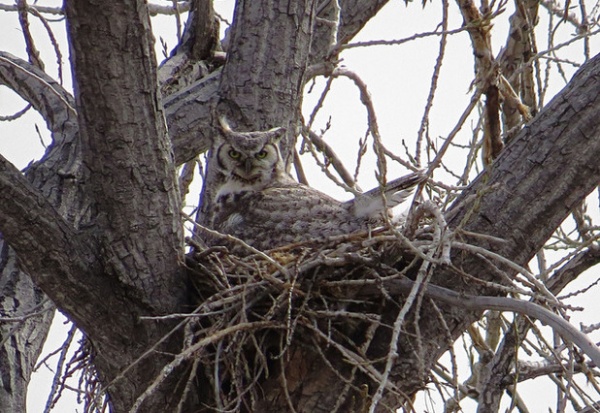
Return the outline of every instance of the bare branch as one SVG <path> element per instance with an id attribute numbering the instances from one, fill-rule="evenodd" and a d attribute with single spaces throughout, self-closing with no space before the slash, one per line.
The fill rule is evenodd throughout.
<path id="1" fill-rule="evenodd" d="M 469 33 L 476 61 L 476 77 L 475 81 L 478 89 L 481 89 L 486 98 L 484 112 L 483 160 L 485 165 L 489 165 L 498 155 L 503 147 L 501 132 L 498 81 L 498 68 L 493 55 L 491 41 L 492 14 L 490 10 L 485 9 L 481 13 L 476 7 L 474 2 L 458 0 L 458 4 Z"/>
<path id="2" fill-rule="evenodd" d="M 447 37 L 446 33 L 448 25 L 448 0 L 443 0 L 443 15 L 441 25 L 440 23 L 442 34 L 440 40 L 439 50 L 434 69 L 427 101 L 417 136 L 415 155 L 416 162 L 418 167 L 421 167 L 421 149 L 423 137 L 429 125 L 429 117 L 438 83 L 440 73 L 446 49 Z"/>
<path id="3" fill-rule="evenodd" d="M 176 12 L 172 6 L 166 6 L 150 3 L 149 2 L 148 7 L 150 15 L 174 15 Z M 37 12 L 52 15 L 64 15 L 64 10 L 60 7 L 53 7 L 37 5 L 28 5 L 28 9 L 35 9 Z M 189 11 L 191 2 L 187 1 L 181 1 L 178 6 L 178 13 Z M 5 11 L 15 11 L 19 10 L 17 5 L 0 4 L 0 10 Z"/>
<path id="4" fill-rule="evenodd" d="M 427 284 L 424 291 L 427 296 L 461 308 L 480 311 L 488 310 L 509 311 L 526 315 L 539 320 L 545 324 L 549 325 L 565 339 L 579 346 L 596 365 L 600 365 L 600 350 L 592 340 L 561 317 L 535 303 L 506 297 L 474 296 L 461 294 L 451 290 L 431 284 Z M 419 283 L 403 278 L 385 282 L 387 289 L 394 294 L 410 292 Z M 366 287 L 363 292 L 370 291 Z"/>
<path id="5" fill-rule="evenodd" d="M 23 35 L 25 40 L 26 48 L 30 63 L 44 71 L 44 64 L 40 57 L 39 52 L 35 46 L 33 38 L 29 29 L 29 26 L 26 0 L 18 0 L 17 3 L 19 22 L 23 31 Z"/>
<path id="6" fill-rule="evenodd" d="M 4 52 L 0 52 L 0 83 L 6 85 L 17 93 L 25 100 L 31 103 L 37 111 L 41 113 L 53 133 L 72 133 L 73 129 L 77 130 L 75 105 L 72 96 L 60 85 L 44 72 L 27 62 Z"/>
<path id="7" fill-rule="evenodd" d="M 32 274 L 36 284 L 46 292 L 54 302 L 61 303 L 62 309 L 85 327 L 87 331 L 94 331 L 100 319 L 109 320 L 114 309 L 119 307 L 115 301 L 114 294 L 108 292 L 107 288 L 113 291 L 114 287 L 99 278 L 99 264 L 89 240 L 83 240 L 83 236 L 74 231 L 55 210 L 48 200 L 37 190 L 33 188 L 26 178 L 11 164 L 4 158 L 0 156 L 0 191 L 3 195 L 3 202 L 0 202 L 0 230 L 3 237 L 18 254 L 22 267 Z M 80 300 L 97 303 L 95 307 L 79 305 Z M 82 288 L 81 276 L 86 278 L 85 288 Z M 126 332 L 117 333 L 118 327 L 114 325 L 116 335 Z"/>
<path id="8" fill-rule="evenodd" d="M 355 189 L 356 183 L 353 177 L 346 169 L 341 160 L 329 145 L 316 133 L 312 131 L 308 131 L 308 135 L 311 144 L 315 146 L 317 150 L 323 154 L 328 162 L 332 165 L 335 170 L 342 179 L 344 183 L 350 190 Z"/>
<path id="9" fill-rule="evenodd" d="M 186 6 L 190 7 L 190 12 L 184 33 L 176 49 L 177 53 L 186 53 L 189 59 L 194 61 L 211 59 L 213 51 L 221 50 L 219 38 L 219 25 L 214 12 L 212 0 L 192 0 Z M 187 11 L 181 7 L 178 2 L 174 1 L 174 8 L 177 17 L 180 12 Z M 179 24 L 179 16 L 177 18 L 178 26 L 178 33 L 180 33 Z"/>
<path id="10" fill-rule="evenodd" d="M 548 278 L 547 285 L 549 290 L 557 292 L 561 291 L 571 282 L 578 278 L 579 275 L 588 269 L 600 263 L 600 246 L 593 244 L 586 249 L 578 253 L 573 257 L 567 261 L 565 265 L 558 269 Z"/>

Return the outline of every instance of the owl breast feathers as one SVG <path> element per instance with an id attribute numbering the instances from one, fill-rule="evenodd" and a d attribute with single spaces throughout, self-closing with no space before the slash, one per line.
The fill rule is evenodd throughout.
<path id="1" fill-rule="evenodd" d="M 360 195 L 348 202 L 340 202 L 310 187 L 297 183 L 287 174 L 277 143 L 285 131 L 279 128 L 264 132 L 241 133 L 232 131 L 225 121 L 221 120 L 223 136 L 214 143 L 211 167 L 217 167 L 218 184 L 214 189 L 214 211 L 210 225 L 216 231 L 233 236 L 260 250 L 267 250 L 293 243 L 327 238 L 336 235 L 347 234 L 383 224 L 382 214 L 388 212 L 387 208 L 392 207 L 405 200 L 415 184 L 423 180 L 423 175 L 416 173 L 392 182 L 384 190 L 387 199 L 385 205 L 379 188 Z M 209 244 L 220 243 L 217 239 Z"/>

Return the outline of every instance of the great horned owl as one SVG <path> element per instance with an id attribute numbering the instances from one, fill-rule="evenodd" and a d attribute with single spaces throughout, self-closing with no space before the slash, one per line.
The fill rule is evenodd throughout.
<path id="1" fill-rule="evenodd" d="M 219 232 L 232 235 L 261 250 L 267 250 L 296 242 L 323 239 L 327 237 L 364 230 L 383 223 L 384 204 L 379 189 L 361 194 L 351 201 L 340 202 L 321 192 L 295 181 L 287 172 L 277 143 L 285 132 L 281 127 L 264 132 L 241 133 L 232 131 L 225 120 L 221 118 L 222 135 L 217 139 L 213 148 L 213 167 L 217 168 L 220 185 L 214 189 L 214 213 L 210 226 Z M 404 201 L 412 190 L 406 190 L 422 180 L 423 175 L 414 174 L 386 187 L 387 206 L 392 207 Z"/>

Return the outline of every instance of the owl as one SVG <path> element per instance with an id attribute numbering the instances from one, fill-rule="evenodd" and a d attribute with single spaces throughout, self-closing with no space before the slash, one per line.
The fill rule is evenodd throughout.
<path id="1" fill-rule="evenodd" d="M 241 133 L 232 131 L 223 117 L 221 121 L 222 135 L 216 141 L 213 150 L 213 164 L 219 177 L 219 185 L 214 188 L 214 211 L 210 225 L 216 231 L 234 236 L 260 250 L 266 250 L 301 241 L 320 240 L 336 235 L 347 234 L 383 224 L 382 213 L 387 213 L 379 188 L 362 194 L 350 201 L 341 202 L 319 191 L 295 181 L 287 172 L 278 144 L 285 131 L 281 127 L 264 132 Z M 412 191 L 406 189 L 423 180 L 423 176 L 417 173 L 400 180 L 394 185 L 386 187 L 387 207 L 393 207 L 406 199 Z"/>

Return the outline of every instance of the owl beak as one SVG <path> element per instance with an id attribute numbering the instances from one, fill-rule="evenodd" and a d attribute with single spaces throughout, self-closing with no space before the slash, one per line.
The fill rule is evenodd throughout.
<path id="1" fill-rule="evenodd" d="M 244 172 L 245 172 L 247 176 L 249 176 L 252 170 L 253 166 L 252 159 L 250 158 L 248 158 L 244 160 L 243 166 Z"/>

